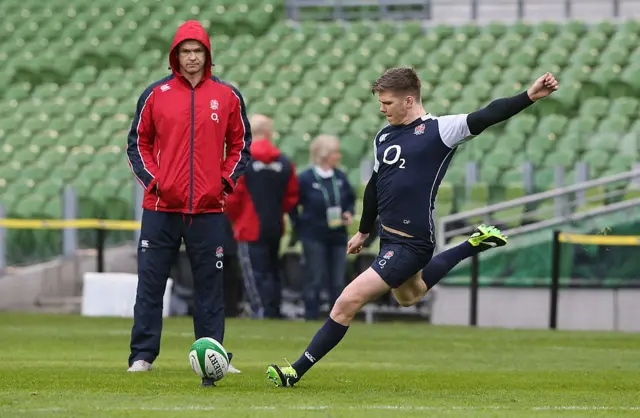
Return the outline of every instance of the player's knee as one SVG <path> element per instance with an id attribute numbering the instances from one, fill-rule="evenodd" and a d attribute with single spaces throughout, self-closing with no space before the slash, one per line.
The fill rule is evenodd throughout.
<path id="1" fill-rule="evenodd" d="M 350 322 L 355 316 L 363 304 L 363 301 L 351 292 L 343 292 L 336 301 L 331 311 L 331 317 L 336 321 L 340 323 Z"/>
<path id="2" fill-rule="evenodd" d="M 426 293 L 427 289 L 425 284 L 425 286 L 415 290 L 412 292 L 405 294 L 400 297 L 396 297 L 397 302 L 403 307 L 408 307 L 416 305 L 417 303 L 421 301 Z"/>
<path id="3" fill-rule="evenodd" d="M 396 299 L 400 305 L 400 306 L 404 307 L 408 307 L 413 306 L 419 302 L 422 299 L 423 295 L 413 294 L 412 294 L 405 297 L 399 298 Z"/>

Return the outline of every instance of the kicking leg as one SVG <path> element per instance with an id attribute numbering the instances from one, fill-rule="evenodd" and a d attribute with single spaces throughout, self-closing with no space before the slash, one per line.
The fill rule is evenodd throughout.
<path id="1" fill-rule="evenodd" d="M 457 246 L 443 252 L 434 257 L 422 271 L 422 277 L 427 287 L 427 291 L 432 288 L 452 269 L 463 260 L 474 255 L 492 248 L 503 246 L 507 244 L 507 237 L 503 235 L 500 230 L 492 226 L 487 226 L 483 224 L 476 228 L 474 232 L 468 240 L 462 243 Z"/>
<path id="2" fill-rule="evenodd" d="M 423 298 L 427 291 L 427 286 L 422 276 L 423 272 L 418 272 L 413 276 L 397 288 L 392 290 L 392 294 L 396 300 L 401 306 L 406 307 L 412 306 L 418 303 Z"/>
<path id="3" fill-rule="evenodd" d="M 429 261 L 425 268 L 397 288 L 392 290 L 393 295 L 401 306 L 413 306 L 421 300 L 429 289 L 433 288 L 447 273 L 463 260 L 491 248 L 498 247 L 506 245 L 507 239 L 496 227 L 482 225 L 477 228 L 472 236 L 466 241 L 454 247 L 439 254 Z"/>
<path id="4" fill-rule="evenodd" d="M 267 371 L 268 378 L 277 386 L 292 386 L 316 363 L 321 359 L 339 343 L 346 333 L 351 322 L 357 313 L 364 305 L 389 291 L 390 287 L 375 270 L 368 268 L 348 285 L 337 299 L 326 322 L 315 335 L 308 347 L 297 361 L 291 366 L 281 368 L 275 365 L 270 365 Z"/>

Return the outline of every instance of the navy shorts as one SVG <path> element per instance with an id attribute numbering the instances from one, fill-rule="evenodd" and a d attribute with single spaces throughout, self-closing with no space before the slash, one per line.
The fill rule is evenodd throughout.
<path id="1" fill-rule="evenodd" d="M 417 238 L 404 237 L 390 232 L 381 227 L 380 238 L 380 252 L 374 261 L 371 266 L 391 288 L 397 288 L 424 268 L 430 261 L 434 252 L 434 247 L 429 243 L 421 239 Z"/>

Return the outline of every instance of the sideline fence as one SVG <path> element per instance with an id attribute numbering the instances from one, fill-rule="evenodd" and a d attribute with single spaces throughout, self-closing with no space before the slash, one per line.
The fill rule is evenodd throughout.
<path id="1" fill-rule="evenodd" d="M 1 235 L 5 229 L 24 229 L 47 230 L 65 230 L 73 232 L 78 229 L 91 229 L 96 231 L 96 238 L 95 247 L 97 254 L 97 263 L 96 267 L 98 272 L 105 272 L 104 262 L 105 242 L 105 231 L 109 230 L 128 231 L 140 230 L 140 222 L 131 220 L 82 219 L 22 219 L 0 218 L 0 245 L 4 245 L 5 237 Z"/>
<path id="2" fill-rule="evenodd" d="M 640 246 L 640 236 L 628 235 L 603 235 L 570 233 L 554 230 L 552 245 L 551 282 L 549 287 L 550 293 L 550 308 L 549 329 L 557 329 L 558 303 L 558 299 L 560 284 L 560 274 L 561 244 L 592 245 L 619 246 Z M 469 326 L 477 326 L 478 304 L 479 276 L 479 257 L 475 255 L 471 259 L 470 302 Z"/>
<path id="3" fill-rule="evenodd" d="M 556 329 L 557 325 L 558 301 L 561 251 L 561 243 L 581 245 L 631 246 L 640 246 L 640 236 L 620 235 L 596 235 L 568 233 L 555 230 L 553 234 L 552 253 L 550 297 L 550 311 L 549 328 Z"/>

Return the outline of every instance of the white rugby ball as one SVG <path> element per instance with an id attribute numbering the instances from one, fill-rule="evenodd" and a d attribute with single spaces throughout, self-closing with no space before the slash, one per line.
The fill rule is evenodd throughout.
<path id="1" fill-rule="evenodd" d="M 228 355 L 224 347 L 219 342 L 212 338 L 206 337 L 199 339 L 193 343 L 189 354 L 189 358 L 192 370 L 202 378 L 209 378 L 218 381 L 224 378 L 228 370 L 229 364 L 229 360 Z"/>

